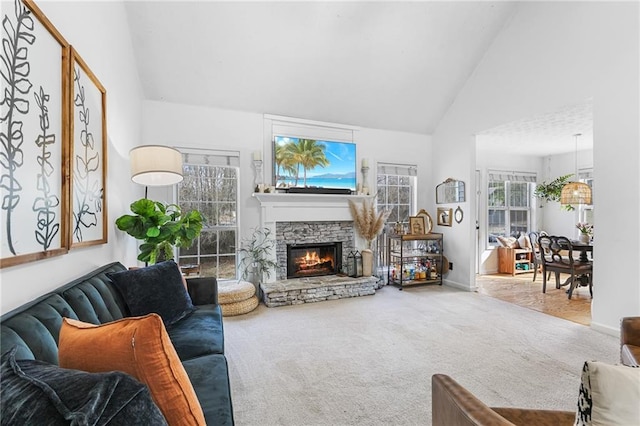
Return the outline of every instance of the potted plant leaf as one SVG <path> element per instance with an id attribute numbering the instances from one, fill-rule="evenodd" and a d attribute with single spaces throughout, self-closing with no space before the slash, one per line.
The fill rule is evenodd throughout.
<path id="1" fill-rule="evenodd" d="M 244 240 L 238 250 L 240 257 L 238 264 L 241 279 L 251 281 L 256 287 L 257 293 L 259 293 L 259 285 L 265 275 L 269 278 L 272 272 L 277 266 L 276 262 L 272 260 L 272 253 L 275 248 L 276 242 L 272 236 L 270 228 L 263 227 L 259 227 L 254 229 L 250 238 Z"/>
<path id="2" fill-rule="evenodd" d="M 177 204 L 168 204 L 143 198 L 134 202 L 129 206 L 134 215 L 123 215 L 115 221 L 117 228 L 144 242 L 139 246 L 140 252 L 137 259 L 148 264 L 154 264 L 161 260 L 169 260 L 174 259 L 174 247 L 189 247 L 202 230 L 203 220 L 199 211 L 195 210 L 183 213 Z"/>

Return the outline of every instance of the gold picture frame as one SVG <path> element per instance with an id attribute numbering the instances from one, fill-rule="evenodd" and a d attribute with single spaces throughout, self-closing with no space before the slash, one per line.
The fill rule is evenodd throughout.
<path id="1" fill-rule="evenodd" d="M 71 248 L 83 247 L 107 243 L 108 226 L 106 189 L 107 155 L 106 94 L 106 90 L 76 50 L 72 46 L 70 65 L 70 94 L 69 98 L 71 115 L 70 126 L 71 139 L 70 160 L 71 175 L 70 194 L 70 237 Z"/>
<path id="2" fill-rule="evenodd" d="M 15 0 L 2 3 L 8 7 L 2 9 L 3 31 L 2 71 L 0 80 L 4 89 L 1 94 L 2 116 L 8 118 L 0 123 L 0 132 L 3 141 L 1 151 L 5 160 L 0 168 L 2 209 L 0 215 L 3 232 L 0 239 L 0 268 L 7 267 L 67 254 L 71 243 L 68 236 L 69 185 L 68 174 L 68 125 L 70 112 L 68 104 L 70 45 L 32 0 Z"/>
<path id="3" fill-rule="evenodd" d="M 425 235 L 425 218 L 422 216 L 410 216 L 409 219 L 409 234 L 414 235 Z"/>
<path id="4" fill-rule="evenodd" d="M 452 226 L 452 219 L 453 213 L 452 208 L 444 208 L 438 207 L 437 210 L 437 224 L 441 226 Z"/>

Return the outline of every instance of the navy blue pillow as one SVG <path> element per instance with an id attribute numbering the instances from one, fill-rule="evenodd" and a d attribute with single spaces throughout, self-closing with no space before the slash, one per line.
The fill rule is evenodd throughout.
<path id="1" fill-rule="evenodd" d="M 155 264 L 147 267 L 131 270 L 107 273 L 107 275 L 122 294 L 131 314 L 135 316 L 142 316 L 151 313 L 158 313 L 167 327 L 192 313 L 196 309 L 184 285 L 181 272 L 177 264 L 172 260 Z"/>
<path id="2" fill-rule="evenodd" d="M 132 377 L 122 372 L 92 373 L 64 368 L 38 360 L 15 360 L 16 346 L 2 355 L 0 370 L 2 385 L 0 389 L 0 401 L 2 408 L 2 424 L 18 425 L 107 425 L 167 425 L 166 420 L 153 400 L 147 387 Z"/>

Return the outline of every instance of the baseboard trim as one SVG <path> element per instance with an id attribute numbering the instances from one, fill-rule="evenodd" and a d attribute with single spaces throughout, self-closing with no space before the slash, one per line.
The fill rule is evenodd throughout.
<path id="1" fill-rule="evenodd" d="M 590 327 L 594 330 L 606 334 L 620 338 L 620 330 L 600 323 L 596 323 L 592 321 Z"/>
<path id="2" fill-rule="evenodd" d="M 477 286 L 473 282 L 473 287 L 470 287 L 466 284 L 465 284 L 450 280 L 443 280 L 443 285 L 445 285 L 461 290 L 469 292 L 474 292 L 477 290 Z"/>

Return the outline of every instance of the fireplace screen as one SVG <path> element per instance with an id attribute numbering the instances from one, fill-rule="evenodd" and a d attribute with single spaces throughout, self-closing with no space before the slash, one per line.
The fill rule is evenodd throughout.
<path id="1" fill-rule="evenodd" d="M 342 242 L 334 243 L 321 243 L 303 244 L 287 245 L 287 278 L 294 278 L 327 275 L 332 275 L 341 271 L 342 265 Z"/>

